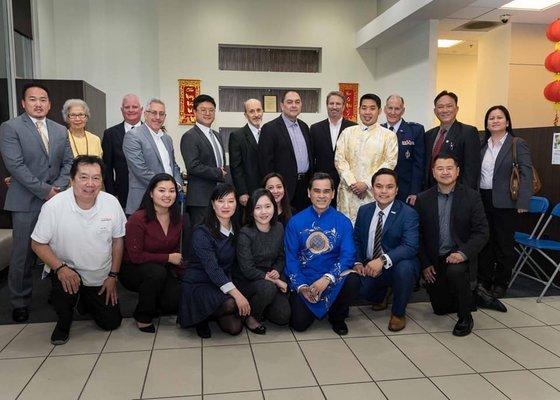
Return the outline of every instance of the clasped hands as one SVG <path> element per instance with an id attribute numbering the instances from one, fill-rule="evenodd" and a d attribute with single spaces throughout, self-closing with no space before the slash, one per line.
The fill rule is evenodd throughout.
<path id="1" fill-rule="evenodd" d="M 287 283 L 280 279 L 280 275 L 278 271 L 274 269 L 272 269 L 265 274 L 265 280 L 268 280 L 274 283 L 282 293 L 286 293 L 287 291 L 288 287 Z"/>
<path id="2" fill-rule="evenodd" d="M 380 257 L 369 261 L 365 266 L 361 263 L 356 263 L 353 268 L 360 276 L 365 276 L 376 277 L 382 273 L 383 267 L 383 262 Z"/>
<path id="3" fill-rule="evenodd" d="M 299 288 L 298 293 L 300 293 L 308 302 L 313 303 L 317 303 L 321 298 L 321 296 L 324 291 L 329 285 L 331 283 L 330 279 L 324 276 L 314 282 L 310 285 L 305 285 Z"/>
<path id="4" fill-rule="evenodd" d="M 364 199 L 366 196 L 368 188 L 367 184 L 363 182 L 359 181 L 354 183 L 349 186 L 350 190 L 360 199 Z"/>
<path id="5" fill-rule="evenodd" d="M 436 279 L 436 271 L 434 266 L 430 265 L 422 271 L 424 279 L 427 283 L 434 283 Z M 458 252 L 455 252 L 448 255 L 446 259 L 446 263 L 451 264 L 456 264 L 464 262 L 466 260 L 462 253 Z"/>

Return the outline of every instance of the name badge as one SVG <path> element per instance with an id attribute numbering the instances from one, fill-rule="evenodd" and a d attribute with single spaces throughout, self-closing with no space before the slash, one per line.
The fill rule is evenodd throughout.
<path id="1" fill-rule="evenodd" d="M 410 140 L 404 140 L 400 143 L 404 146 L 414 146 L 415 142 L 414 141 L 409 139 Z"/>

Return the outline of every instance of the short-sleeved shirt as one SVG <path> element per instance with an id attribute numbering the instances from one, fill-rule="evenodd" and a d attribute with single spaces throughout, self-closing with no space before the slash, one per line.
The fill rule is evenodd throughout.
<path id="1" fill-rule="evenodd" d="M 110 271 L 112 259 L 112 238 L 124 237 L 126 218 L 118 200 L 113 196 L 104 192 L 100 192 L 93 207 L 88 210 L 81 209 L 76 203 L 73 190 L 69 189 L 55 196 L 43 205 L 36 225 L 31 237 L 35 241 L 42 244 L 48 244 L 56 256 L 78 272 L 85 286 L 101 286 Z M 50 267 L 45 265 L 44 272 L 49 273 Z"/>

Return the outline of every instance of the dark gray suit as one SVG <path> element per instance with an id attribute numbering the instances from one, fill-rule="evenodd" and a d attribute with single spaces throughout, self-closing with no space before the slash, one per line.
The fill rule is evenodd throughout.
<path id="1" fill-rule="evenodd" d="M 69 184 L 69 174 L 73 158 L 66 128 L 52 120 L 45 120 L 49 139 L 49 153 L 47 153 L 38 131 L 35 125 L 28 115 L 26 113 L 3 123 L 0 127 L 0 149 L 6 168 L 13 178 L 6 197 L 5 210 L 12 211 L 13 229 L 13 244 L 9 273 L 9 284 L 12 306 L 16 308 L 28 306 L 31 300 L 32 286 L 32 277 L 31 268 L 35 260 L 35 256 L 30 247 L 30 237 L 45 199 L 53 187 L 59 187 L 64 190 Z"/>
<path id="2" fill-rule="evenodd" d="M 129 173 L 129 189 L 125 212 L 130 215 L 138 209 L 141 203 L 142 198 L 152 177 L 157 174 L 165 172 L 164 166 L 154 139 L 147 125 L 144 124 L 127 132 L 124 137 L 123 144 L 123 151 L 127 161 Z M 162 140 L 169 154 L 170 164 L 175 181 L 181 186 L 183 182 L 179 167 L 175 161 L 173 144 L 172 139 L 169 135 L 164 133 Z"/>
<path id="3" fill-rule="evenodd" d="M 192 129 L 188 130 L 182 137 L 181 142 L 181 153 L 183 157 L 188 176 L 188 186 L 186 196 L 186 204 L 190 219 L 193 226 L 201 222 L 206 212 L 212 192 L 218 183 L 225 181 L 221 169 L 217 167 L 215 155 L 212 145 L 200 128 L 195 125 Z M 210 130 L 221 147 L 224 168 L 226 164 L 224 146 L 218 133 L 212 130 Z"/>

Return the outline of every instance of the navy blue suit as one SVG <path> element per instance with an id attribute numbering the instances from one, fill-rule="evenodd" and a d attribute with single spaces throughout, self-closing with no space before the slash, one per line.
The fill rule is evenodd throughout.
<path id="1" fill-rule="evenodd" d="M 407 122 L 402 118 L 397 134 L 398 144 L 399 148 L 398 153 L 398 161 L 395 170 L 398 177 L 398 190 L 397 199 L 405 202 L 409 195 L 417 195 L 421 190 L 425 172 L 425 152 L 424 137 L 425 131 L 423 125 L 413 122 Z M 388 124 L 384 123 L 382 126 L 388 128 Z"/>
<path id="2" fill-rule="evenodd" d="M 381 274 L 374 278 L 370 277 L 363 277 L 361 295 L 367 299 L 376 303 L 381 302 L 384 297 L 388 286 L 393 287 L 393 295 L 392 315 L 403 316 L 409 299 L 420 270 L 420 266 L 417 256 L 419 245 L 419 217 L 415 210 L 396 198 L 384 224 L 381 242 L 383 251 L 390 259 L 392 263 L 391 268 L 383 269 Z M 357 254 L 357 260 L 365 266 L 369 260 L 367 254 L 368 243 L 375 239 L 369 235 L 369 231 L 376 207 L 376 203 L 372 202 L 364 205 L 359 208 L 354 230 L 354 238 Z"/>

